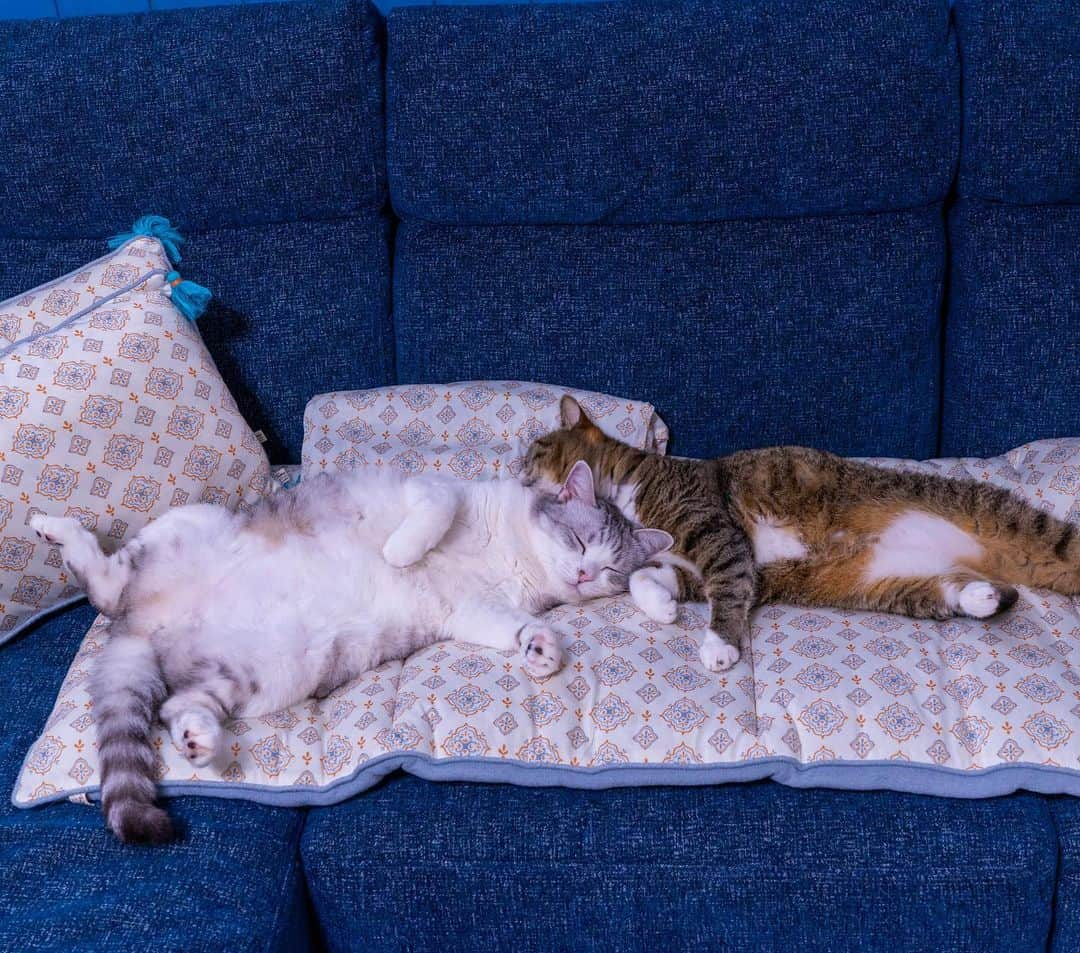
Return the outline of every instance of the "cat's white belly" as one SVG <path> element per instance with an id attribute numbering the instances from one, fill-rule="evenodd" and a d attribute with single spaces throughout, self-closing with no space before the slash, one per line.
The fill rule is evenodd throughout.
<path id="1" fill-rule="evenodd" d="M 779 524 L 765 517 L 758 517 L 752 527 L 752 543 L 755 563 L 760 566 L 779 561 L 803 559 L 807 555 L 808 549 L 797 531 L 790 527 Z"/>
<path id="2" fill-rule="evenodd" d="M 873 549 L 865 574 L 866 582 L 872 582 L 893 577 L 917 577 L 941 575 L 954 570 L 965 561 L 975 561 L 983 554 L 982 546 L 969 534 L 944 518 L 920 511 L 907 511 L 898 515 L 881 534 Z"/>
<path id="3" fill-rule="evenodd" d="M 387 512 L 359 527 L 342 525 L 309 537 L 292 536 L 286 545 L 270 545 L 256 534 L 234 536 L 227 552 L 219 545 L 193 552 L 190 561 L 172 570 L 157 597 L 141 609 L 157 618 L 143 620 L 144 626 L 170 642 L 179 669 L 202 658 L 219 659 L 235 674 L 252 673 L 243 713 L 255 716 L 277 710 L 315 692 L 335 669 L 345 664 L 352 673 L 368 670 L 389 657 L 402 657 L 439 638 L 448 610 L 445 596 L 427 581 L 422 569 L 396 569 L 384 561 L 380 549 L 397 517 Z M 176 625 L 176 618 L 190 617 L 190 625 Z M 209 526 L 183 528 L 194 535 Z"/>

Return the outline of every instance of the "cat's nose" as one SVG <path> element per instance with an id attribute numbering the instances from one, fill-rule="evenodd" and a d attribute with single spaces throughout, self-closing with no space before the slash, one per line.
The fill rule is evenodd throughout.
<path id="1" fill-rule="evenodd" d="M 593 581 L 596 576 L 592 573 L 588 572 L 583 568 L 578 570 L 578 584 Z"/>

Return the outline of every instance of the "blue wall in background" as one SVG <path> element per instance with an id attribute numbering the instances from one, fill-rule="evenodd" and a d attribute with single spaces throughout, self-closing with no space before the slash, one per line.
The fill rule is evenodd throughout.
<path id="1" fill-rule="evenodd" d="M 97 13 L 119 13 L 169 9 L 183 7 L 208 6 L 226 3 L 243 3 L 264 2 L 264 0 L 0 0 L 0 19 L 9 19 L 76 16 Z M 448 0 L 374 0 L 375 5 L 384 12 L 392 7 L 398 6 L 448 2 Z M 470 3 L 488 3 L 507 2 L 507 0 L 459 0 Z M 509 0 L 509 2 L 534 2 L 534 0 Z"/>

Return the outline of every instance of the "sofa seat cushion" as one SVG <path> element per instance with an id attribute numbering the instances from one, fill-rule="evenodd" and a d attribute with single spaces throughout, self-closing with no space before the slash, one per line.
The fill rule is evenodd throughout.
<path id="1" fill-rule="evenodd" d="M 466 783 L 434 785 L 397 775 L 359 800 L 310 812 L 301 843 L 304 866 L 323 939 L 330 951 L 478 949 L 617 949 L 633 936 L 635 949 L 848 949 L 1008 951 L 1045 949 L 1056 862 L 1055 833 L 1042 798 L 1030 795 L 962 802 L 898 794 L 791 790 L 768 782 L 723 788 L 654 788 L 614 791 L 536 790 Z"/>
<path id="2" fill-rule="evenodd" d="M 0 803 L 0 949 L 31 951 L 76 950 L 294 951 L 307 947 L 307 916 L 297 846 L 303 822 L 302 812 L 237 801 L 179 797 L 170 806 L 183 838 L 174 845 L 152 850 L 122 846 L 105 827 L 98 809 L 68 802 L 46 812 L 20 812 L 7 802 Z M 0 787 L 12 785 L 25 751 L 66 671 L 69 660 L 95 614 L 85 603 L 38 624 L 3 648 L 0 662 Z"/>

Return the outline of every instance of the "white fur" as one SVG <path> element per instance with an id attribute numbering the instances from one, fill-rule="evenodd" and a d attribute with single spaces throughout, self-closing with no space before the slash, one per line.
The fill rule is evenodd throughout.
<path id="1" fill-rule="evenodd" d="M 629 579 L 629 592 L 634 602 L 649 618 L 661 623 L 670 623 L 675 620 L 678 610 L 677 596 L 678 592 L 678 584 L 675 569 L 668 565 L 658 567 L 645 567 L 634 572 Z"/>
<path id="2" fill-rule="evenodd" d="M 727 643 L 714 632 L 710 630 L 706 632 L 705 638 L 699 652 L 700 661 L 708 671 L 721 672 L 729 669 L 739 660 L 740 652 L 738 648 Z"/>
<path id="3" fill-rule="evenodd" d="M 952 610 L 964 615 L 975 618 L 987 618 L 997 613 L 1001 604 L 1001 593 L 992 583 L 980 580 L 970 582 L 962 586 L 949 582 L 944 583 L 942 588 L 947 606 Z"/>
<path id="4" fill-rule="evenodd" d="M 866 582 L 872 582 L 889 577 L 914 577 L 944 575 L 961 565 L 961 560 L 978 560 L 983 548 L 973 537 L 947 520 L 921 511 L 907 511 L 899 515 L 881 534 L 874 548 L 866 573 Z"/>
<path id="5" fill-rule="evenodd" d="M 402 658 L 431 642 L 454 638 L 502 650 L 523 649 L 525 669 L 535 678 L 545 678 L 562 667 L 561 637 L 537 617 L 550 606 L 616 593 L 622 584 L 604 568 L 617 562 L 611 544 L 592 539 L 581 544 L 558 532 L 538 504 L 536 492 L 510 480 L 463 484 L 419 477 L 407 482 L 386 471 L 362 471 L 306 487 L 303 502 L 285 519 L 266 514 L 251 519 L 215 506 L 199 505 L 173 509 L 150 524 L 120 554 L 105 557 L 93 536 L 74 519 L 35 518 L 33 528 L 64 548 L 64 557 L 92 591 L 105 587 L 122 606 L 124 629 L 143 662 L 147 638 L 160 660 L 165 681 L 171 685 L 210 660 L 227 673 L 217 678 L 214 669 L 195 686 L 172 695 L 160 709 L 176 744 L 195 766 L 208 763 L 221 747 L 221 707 L 230 714 L 256 716 L 282 708 L 320 690 L 328 690 L 389 658 Z M 568 513 L 592 494 L 591 480 L 564 504 Z"/>
<path id="6" fill-rule="evenodd" d="M 778 561 L 803 559 L 807 554 L 808 550 L 798 533 L 789 527 L 777 523 L 763 516 L 755 521 L 752 528 L 752 541 L 755 563 L 760 566 Z"/>
<path id="7" fill-rule="evenodd" d="M 639 522 L 636 512 L 635 502 L 637 490 L 637 485 L 629 482 L 610 486 L 609 499 L 623 514 L 626 518 L 635 523 Z"/>

